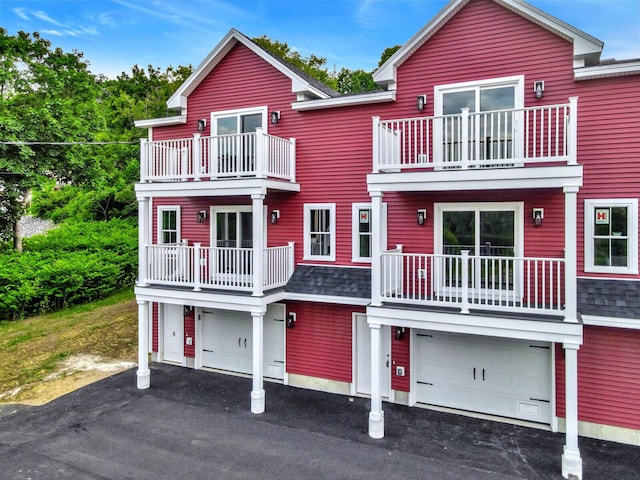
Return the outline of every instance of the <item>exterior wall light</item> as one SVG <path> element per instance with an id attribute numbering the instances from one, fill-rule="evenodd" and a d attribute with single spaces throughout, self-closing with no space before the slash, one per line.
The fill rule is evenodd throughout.
<path id="1" fill-rule="evenodd" d="M 272 111 L 270 115 L 270 118 L 271 124 L 276 125 L 278 124 L 281 116 L 280 111 Z"/>
<path id="2" fill-rule="evenodd" d="M 402 340 L 405 332 L 405 328 L 403 327 L 395 327 L 394 330 L 394 336 L 395 340 Z"/>
<path id="3" fill-rule="evenodd" d="M 421 226 L 425 224 L 427 212 L 426 213 L 426 209 L 418 209 L 417 212 L 417 225 L 419 225 Z"/>
<path id="4" fill-rule="evenodd" d="M 199 119 L 197 123 L 197 129 L 199 132 L 203 132 L 205 130 L 206 124 L 206 119 Z"/>
<path id="5" fill-rule="evenodd" d="M 296 313 L 292 312 L 291 312 L 287 314 L 286 324 L 287 328 L 294 328 L 297 318 Z"/>
<path id="6" fill-rule="evenodd" d="M 543 97 L 544 87 L 544 81 L 535 81 L 534 84 L 534 89 L 535 97 L 539 99 Z"/>
<path id="7" fill-rule="evenodd" d="M 270 223 L 273 224 L 277 224 L 280 217 L 280 211 L 278 210 L 274 210 L 271 212 L 270 219 Z"/>
<path id="8" fill-rule="evenodd" d="M 417 98 L 417 108 L 419 111 L 423 111 L 426 106 L 427 100 L 427 95 L 418 95 Z"/>
<path id="9" fill-rule="evenodd" d="M 204 223 L 207 217 L 207 212 L 206 210 L 202 210 L 197 212 L 197 223 Z"/>
<path id="10" fill-rule="evenodd" d="M 533 221 L 535 226 L 539 226 L 543 224 L 542 223 L 544 216 L 544 209 L 542 208 L 533 208 L 533 214 L 532 212 Z"/>

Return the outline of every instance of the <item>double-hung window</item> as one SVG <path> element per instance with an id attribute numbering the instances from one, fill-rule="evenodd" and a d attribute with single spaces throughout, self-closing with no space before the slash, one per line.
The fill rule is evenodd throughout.
<path id="1" fill-rule="evenodd" d="M 335 204 L 305 204 L 304 209 L 304 259 L 309 260 L 335 261 L 336 237 L 336 208 Z"/>
<path id="2" fill-rule="evenodd" d="M 370 203 L 354 203 L 352 206 L 352 262 L 370 263 L 372 254 L 372 238 L 374 226 L 372 222 L 372 207 Z M 380 228 L 376 230 L 381 236 L 381 247 L 384 251 L 386 244 L 386 221 L 387 203 L 382 204 L 381 220 L 382 224 Z"/>
<path id="3" fill-rule="evenodd" d="M 178 206 L 160 206 L 158 209 L 158 233 L 157 242 L 160 244 L 177 244 L 180 240 L 180 210 Z"/>
<path id="4" fill-rule="evenodd" d="M 585 200 L 585 272 L 638 274 L 638 199 L 604 199 L 602 200 Z"/>

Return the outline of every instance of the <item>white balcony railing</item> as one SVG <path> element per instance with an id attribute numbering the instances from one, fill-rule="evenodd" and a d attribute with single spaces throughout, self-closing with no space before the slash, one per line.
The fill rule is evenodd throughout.
<path id="1" fill-rule="evenodd" d="M 470 256 L 468 251 L 463 250 L 460 255 L 418 254 L 401 253 L 397 250 L 381 254 L 381 301 L 387 302 L 459 308 L 462 313 L 468 313 L 470 309 L 563 315 L 565 298 L 564 281 L 564 259 L 487 256 Z"/>
<path id="2" fill-rule="evenodd" d="M 204 288 L 254 292 L 285 286 L 292 274 L 294 264 L 293 255 L 293 242 L 286 246 L 264 248 L 261 260 L 265 268 L 255 269 L 254 249 L 249 248 L 202 247 L 198 242 L 193 245 L 146 245 L 147 266 L 147 279 L 143 283 L 173 286 L 190 287 L 197 291 Z M 262 279 L 258 279 L 255 273 L 258 269 L 264 272 Z M 263 288 L 257 288 L 260 283 Z"/>
<path id="3" fill-rule="evenodd" d="M 540 163 L 559 162 L 569 165 L 577 164 L 576 152 L 577 130 L 577 97 L 572 97 L 568 104 L 555 105 L 473 113 L 464 108 L 460 114 L 391 120 L 380 120 L 378 116 L 373 119 L 373 143 L 374 172 L 414 169 L 459 169 L 503 167 L 517 167 Z"/>
<path id="4" fill-rule="evenodd" d="M 222 179 L 245 177 L 272 178 L 295 182 L 295 139 L 285 139 L 264 133 L 263 129 L 259 128 L 254 133 L 248 133 L 202 137 L 198 133 L 191 138 L 151 141 L 141 139 L 140 165 L 141 169 L 140 181 L 176 181 Z"/>

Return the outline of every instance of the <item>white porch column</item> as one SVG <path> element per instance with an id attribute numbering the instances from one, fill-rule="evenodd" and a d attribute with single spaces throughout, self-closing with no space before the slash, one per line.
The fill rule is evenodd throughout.
<path id="1" fill-rule="evenodd" d="M 253 382 L 251 394 L 251 412 L 255 414 L 262 414 L 265 410 L 265 392 L 263 386 L 263 319 L 266 312 L 261 311 L 259 312 L 251 312 L 253 323 Z"/>
<path id="2" fill-rule="evenodd" d="M 138 199 L 138 232 L 139 236 L 138 243 L 138 256 L 139 260 L 138 271 L 138 286 L 148 286 L 148 268 L 147 247 L 150 243 L 150 210 L 149 212 L 150 201 L 149 197 L 142 197 Z"/>
<path id="3" fill-rule="evenodd" d="M 384 413 L 382 409 L 381 382 L 381 364 L 380 360 L 381 350 L 381 325 L 369 324 L 371 335 L 371 410 L 369 414 L 369 436 L 376 439 L 384 438 Z"/>
<path id="4" fill-rule="evenodd" d="M 265 226 L 263 209 L 265 194 L 261 193 L 251 194 L 252 204 L 253 230 L 253 287 L 252 296 L 262 296 L 263 292 L 264 274 L 263 275 L 264 265 L 264 239 L 265 237 L 264 232 Z"/>
<path id="5" fill-rule="evenodd" d="M 149 351 L 149 301 L 137 301 L 138 307 L 138 367 L 136 375 L 137 377 L 137 389 L 146 389 L 150 387 L 150 375 L 148 355 Z"/>
<path id="6" fill-rule="evenodd" d="M 566 429 L 566 443 L 564 447 L 564 452 L 562 456 L 562 474 L 564 478 L 578 480 L 582 479 L 582 462 L 578 446 L 578 393 L 577 354 L 579 345 L 565 343 L 563 346 L 565 355 L 565 377 Z"/>
<path id="7" fill-rule="evenodd" d="M 382 271 L 381 258 L 383 230 L 382 213 L 382 204 L 383 192 L 370 192 L 372 208 L 371 217 L 372 233 L 371 244 L 371 304 L 374 306 L 379 306 L 382 304 L 381 299 L 381 281 Z"/>
<path id="8" fill-rule="evenodd" d="M 563 188 L 565 197 L 565 301 L 565 321 L 572 322 L 577 322 L 577 195 L 579 188 L 578 186 L 568 186 Z"/>

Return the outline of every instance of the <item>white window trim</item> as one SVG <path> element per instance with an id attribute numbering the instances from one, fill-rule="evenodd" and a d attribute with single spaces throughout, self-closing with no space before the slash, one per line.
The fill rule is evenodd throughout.
<path id="1" fill-rule="evenodd" d="M 211 206 L 209 214 L 211 220 L 210 223 L 210 245 L 215 246 L 217 227 L 217 213 L 230 213 L 253 212 L 252 206 L 244 205 L 223 205 L 221 206 Z M 266 204 L 263 208 L 263 220 L 265 227 L 263 233 L 263 245 L 267 245 L 267 208 Z M 255 238 L 256 232 L 252 232 Z"/>
<path id="2" fill-rule="evenodd" d="M 157 225 L 156 240 L 157 244 L 163 244 L 162 237 L 162 213 L 166 211 L 176 211 L 176 235 L 177 243 L 181 243 L 181 207 L 178 205 L 162 205 L 157 207 Z"/>
<path id="3" fill-rule="evenodd" d="M 303 209 L 304 221 L 304 251 L 303 260 L 329 261 L 335 261 L 336 257 L 336 203 L 319 203 L 317 204 L 305 204 Z M 330 210 L 330 255 L 311 255 L 310 222 L 310 210 Z"/>
<path id="4" fill-rule="evenodd" d="M 634 199 L 587 199 L 584 203 L 584 272 L 623 274 L 638 274 L 638 198 Z M 594 252 L 592 242 L 594 234 L 593 223 L 593 209 L 598 206 L 605 207 L 624 207 L 628 208 L 628 245 L 629 267 L 598 266 L 594 265 Z"/>
<path id="5" fill-rule="evenodd" d="M 210 123 L 211 127 L 211 135 L 213 136 L 217 135 L 217 124 L 216 119 L 219 117 L 224 117 L 245 115 L 252 114 L 262 114 L 262 126 L 264 133 L 268 133 L 268 106 L 258 106 L 260 107 L 255 107 L 231 110 L 217 111 L 211 113 Z"/>
<path id="6" fill-rule="evenodd" d="M 442 97 L 444 93 L 451 93 L 457 91 L 463 91 L 472 88 L 495 87 L 515 85 L 514 109 L 519 109 L 524 107 L 524 97 L 525 75 L 514 76 L 463 82 L 452 84 L 440 85 L 434 86 L 434 114 L 437 116 L 442 115 L 442 108 L 443 106 Z"/>
<path id="7" fill-rule="evenodd" d="M 360 257 L 359 238 L 360 234 L 359 229 L 359 209 L 367 209 L 372 210 L 372 203 L 352 203 L 352 263 L 371 263 L 371 257 Z M 383 250 L 386 250 L 387 240 L 387 202 L 382 202 L 381 222 L 382 224 L 379 230 L 371 223 L 371 237 L 375 234 L 381 234 L 381 245 Z"/>

